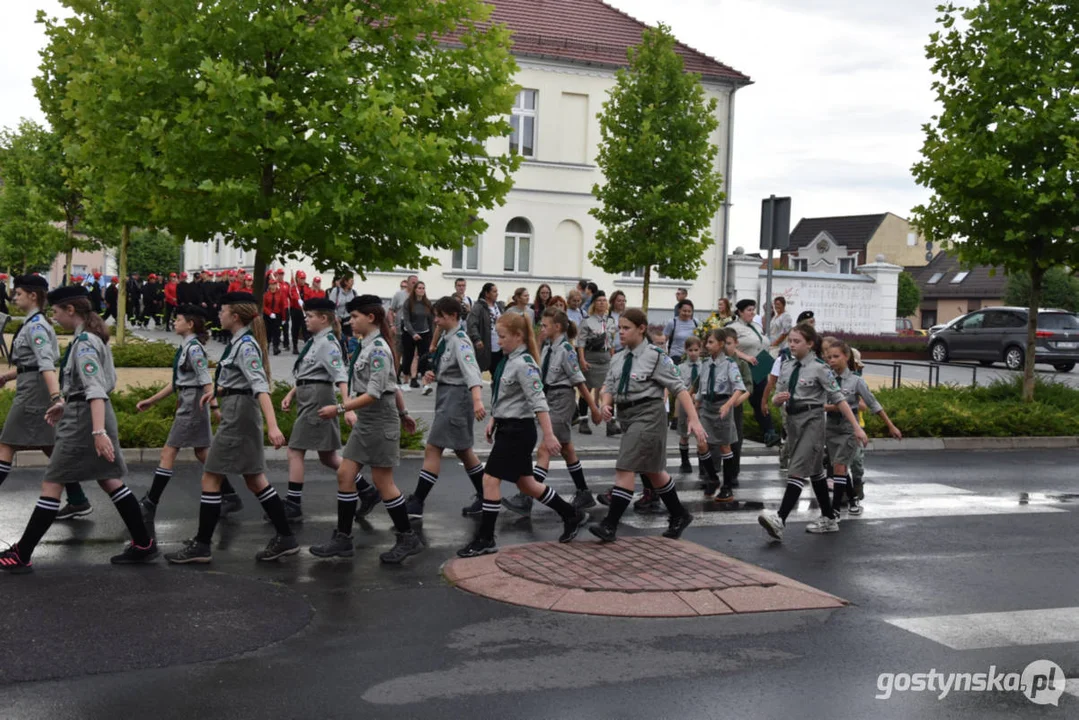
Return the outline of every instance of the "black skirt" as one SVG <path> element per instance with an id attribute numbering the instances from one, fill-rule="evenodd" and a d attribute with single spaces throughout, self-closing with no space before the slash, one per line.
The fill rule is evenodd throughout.
<path id="1" fill-rule="evenodd" d="M 515 483 L 521 478 L 533 475 L 532 455 L 537 443 L 538 435 L 534 418 L 523 419 L 506 419 L 496 420 L 493 448 L 485 465 L 485 473 L 500 480 Z"/>

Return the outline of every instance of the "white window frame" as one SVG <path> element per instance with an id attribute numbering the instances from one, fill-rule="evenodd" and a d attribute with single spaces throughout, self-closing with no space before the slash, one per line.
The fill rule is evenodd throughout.
<path id="1" fill-rule="evenodd" d="M 840 274 L 853 274 L 856 267 L 856 257 L 847 257 L 845 258 L 840 258 L 838 262 L 838 270 Z M 844 271 L 844 263 L 849 263 L 849 271 Z"/>
<path id="2" fill-rule="evenodd" d="M 517 216 L 508 222 L 503 233 L 503 258 L 502 269 L 504 273 L 520 275 L 532 275 L 532 254 L 535 242 L 535 227 L 528 219 L 522 216 Z M 514 243 L 513 269 L 506 269 L 505 242 L 512 239 Z M 527 223 L 530 229 L 528 233 L 513 232 L 509 230 L 510 224 L 519 219 Z M 528 240 L 528 253 L 521 253 L 521 242 L 524 238 Z M 520 262 L 522 255 L 527 255 L 527 268 L 522 270 Z"/>
<path id="3" fill-rule="evenodd" d="M 461 248 L 456 248 L 451 251 L 451 269 L 466 272 L 478 272 L 480 260 L 480 248 L 481 236 L 476 236 L 469 242 L 464 243 Z M 474 261 L 473 266 L 470 266 L 469 259 L 470 249 L 474 257 Z"/>
<path id="4" fill-rule="evenodd" d="M 644 267 L 642 266 L 630 271 L 623 271 L 620 276 L 625 279 L 636 280 L 643 280 L 644 276 Z M 664 275 L 657 269 L 653 267 L 652 279 L 657 280 L 680 280 L 676 278 L 669 278 Z"/>
<path id="5" fill-rule="evenodd" d="M 798 272 L 808 272 L 808 259 L 804 258 L 791 258 L 790 261 L 792 270 Z"/>
<path id="6" fill-rule="evenodd" d="M 510 154 L 519 154 L 522 158 L 535 159 L 538 155 L 538 130 L 539 90 L 530 88 L 522 88 L 518 93 L 511 114 L 511 124 L 516 117 L 518 125 L 516 144 L 511 133 L 510 140 Z M 525 118 L 532 118 L 531 154 L 524 153 L 524 134 Z M 526 108 L 525 93 L 533 93 L 533 109 Z"/>

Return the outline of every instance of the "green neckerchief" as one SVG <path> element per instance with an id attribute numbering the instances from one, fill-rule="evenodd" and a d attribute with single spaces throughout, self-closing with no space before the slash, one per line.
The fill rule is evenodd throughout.
<path id="1" fill-rule="evenodd" d="M 185 339 L 180 345 L 175 353 L 172 365 L 172 386 L 174 391 L 177 391 L 178 376 L 180 359 L 184 349 Z"/>
<path id="2" fill-rule="evenodd" d="M 714 360 L 710 365 L 707 397 L 710 402 L 713 402 L 715 398 L 714 391 L 714 387 L 716 364 Z"/>
<path id="3" fill-rule="evenodd" d="M 743 324 L 750 328 L 758 338 L 759 342 L 763 342 L 763 336 L 758 332 L 754 326 L 753 322 L 745 323 L 743 320 Z"/>
<path id="4" fill-rule="evenodd" d="M 802 365 L 801 360 L 796 361 L 788 383 L 788 391 L 791 395 L 791 399 L 793 401 Z"/>
<path id="5" fill-rule="evenodd" d="M 37 316 L 42 314 L 42 311 L 36 310 L 33 314 L 26 318 L 16 331 L 12 339 L 10 347 L 14 348 L 17 339 L 22 330 L 35 320 Z"/>
<path id="6" fill-rule="evenodd" d="M 440 361 L 445 352 L 447 345 L 447 337 L 444 335 L 439 342 L 433 357 L 430 367 L 435 374 L 437 375 L 439 368 Z"/>
<path id="7" fill-rule="evenodd" d="M 627 348 L 626 352 L 626 356 L 624 360 L 617 392 L 618 395 L 624 395 L 628 393 L 628 390 L 633 360 L 633 350 Z"/>
<path id="8" fill-rule="evenodd" d="M 224 361 L 231 355 L 234 345 L 241 341 L 244 335 L 248 334 L 249 331 L 246 327 L 240 334 L 232 337 L 229 341 L 215 370 L 214 381 L 214 391 L 216 396 L 218 389 L 219 378 L 223 367 Z"/>
<path id="9" fill-rule="evenodd" d="M 699 375 L 699 369 L 697 364 L 691 362 L 691 387 L 696 388 L 698 383 Z"/>
<path id="10" fill-rule="evenodd" d="M 351 393 L 353 380 L 353 373 L 355 365 L 361 353 L 362 347 L 362 341 L 357 338 L 357 345 L 355 350 L 349 363 L 348 380 L 348 390 L 350 397 Z"/>
<path id="11" fill-rule="evenodd" d="M 505 354 L 496 368 L 492 378 L 492 408 L 497 401 L 502 377 L 508 358 Z"/>
<path id="12" fill-rule="evenodd" d="M 548 347 L 548 351 L 543 360 L 541 371 L 541 382 L 546 386 L 551 357 L 553 353 L 554 344 L 553 344 Z"/>
<path id="13" fill-rule="evenodd" d="M 293 369 L 294 374 L 298 371 L 300 364 L 308 353 L 312 346 L 315 338 L 313 336 L 306 341 L 294 364 Z"/>

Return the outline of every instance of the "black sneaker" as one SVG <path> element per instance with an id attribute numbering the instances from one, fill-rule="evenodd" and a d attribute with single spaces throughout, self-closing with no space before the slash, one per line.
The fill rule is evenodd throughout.
<path id="1" fill-rule="evenodd" d="M 765 445 L 770 448 L 777 446 L 781 444 L 781 439 L 778 433 L 773 430 L 765 435 Z"/>
<path id="2" fill-rule="evenodd" d="M 19 556 L 16 548 L 13 545 L 11 548 L 0 553 L 0 570 L 12 574 L 27 574 L 32 572 L 32 562 L 24 562 Z"/>
<path id="3" fill-rule="evenodd" d="M 156 537 L 155 518 L 157 505 L 151 501 L 146 497 L 140 499 L 140 509 L 144 525 L 151 537 Z"/>
<path id="4" fill-rule="evenodd" d="M 482 516 L 482 500 L 480 497 L 476 496 L 473 502 L 468 506 L 462 508 L 462 515 L 466 517 L 472 517 L 477 518 Z"/>
<path id="5" fill-rule="evenodd" d="M 504 498 L 501 500 L 503 507 L 519 515 L 526 517 L 530 515 L 534 499 L 522 493 L 519 493 L 511 498 Z"/>
<path id="6" fill-rule="evenodd" d="M 400 564 L 408 557 L 422 552 L 425 548 L 424 544 L 418 535 L 413 531 L 396 533 L 396 543 L 390 550 L 383 553 L 379 556 L 381 562 L 385 564 Z"/>
<path id="7" fill-rule="evenodd" d="M 703 488 L 703 492 L 706 497 L 712 497 L 716 492 L 719 488 L 719 481 L 709 479 L 704 482 Z"/>
<path id="8" fill-rule="evenodd" d="M 242 500 L 237 493 L 228 493 L 222 495 L 221 512 L 220 516 L 222 519 L 231 514 L 239 512 L 243 509 L 243 504 Z"/>
<path id="9" fill-rule="evenodd" d="M 477 537 L 464 547 L 458 550 L 456 554 L 461 558 L 469 558 L 496 553 L 498 549 L 494 538 L 484 539 Z"/>
<path id="10" fill-rule="evenodd" d="M 616 539 L 616 528 L 610 526 L 605 522 L 600 522 L 599 524 L 593 525 L 588 528 L 590 532 L 604 543 L 614 542 Z"/>
<path id="11" fill-rule="evenodd" d="M 734 502 L 734 495 L 732 487 L 728 485 L 721 488 L 718 494 L 715 498 L 715 502 L 720 503 Z"/>
<path id="12" fill-rule="evenodd" d="M 413 377 L 409 382 L 409 388 L 416 389 L 420 388 L 420 384 L 417 378 Z"/>
<path id="13" fill-rule="evenodd" d="M 606 507 L 610 505 L 612 496 L 612 490 L 610 489 L 603 493 L 599 494 L 596 498 L 599 504 Z"/>
<path id="14" fill-rule="evenodd" d="M 212 559 L 211 549 L 209 544 L 200 542 L 194 539 L 191 539 L 184 542 L 183 548 L 177 552 L 165 554 L 165 559 L 172 564 L 209 563 Z"/>
<path id="15" fill-rule="evenodd" d="M 422 519 L 423 515 L 424 503 L 411 494 L 406 498 L 406 509 L 409 519 Z"/>
<path id="16" fill-rule="evenodd" d="M 730 481 L 730 486 L 733 488 L 738 488 L 740 484 L 738 479 L 737 477 L 733 477 Z"/>
<path id="17" fill-rule="evenodd" d="M 688 461 L 680 465 L 679 469 L 679 473 L 683 475 L 688 475 L 692 473 L 693 469 L 692 465 Z"/>
<path id="18" fill-rule="evenodd" d="M 377 489 L 373 486 L 369 486 L 369 488 L 359 493 L 359 503 L 355 516 L 357 521 L 366 516 L 380 503 L 380 495 Z"/>
<path id="19" fill-rule="evenodd" d="M 691 524 L 694 519 L 692 515 L 687 512 L 681 515 L 670 517 L 668 529 L 663 533 L 663 537 L 674 539 L 679 539 L 684 530 Z"/>
<path id="20" fill-rule="evenodd" d="M 149 545 L 141 548 L 135 545 L 134 542 L 129 543 L 122 553 L 114 556 L 110 558 L 111 564 L 118 565 L 142 564 L 151 562 L 156 559 L 159 554 L 159 550 L 157 544 L 151 539 Z"/>
<path id="21" fill-rule="evenodd" d="M 574 495 L 571 505 L 578 510 L 585 510 L 594 507 L 596 504 L 596 500 L 590 491 L 586 490 L 577 490 Z"/>
<path id="22" fill-rule="evenodd" d="M 285 515 L 288 522 L 293 523 L 303 523 L 303 513 L 301 504 L 285 498 L 284 503 Z"/>
<path id="23" fill-rule="evenodd" d="M 256 554 L 255 559 L 259 561 L 273 561 L 285 556 L 293 555 L 299 552 L 299 545 L 294 535 L 285 536 L 279 535 L 275 535 L 269 542 L 266 548 Z"/>
<path id="24" fill-rule="evenodd" d="M 579 433 L 583 435 L 591 435 L 592 431 L 589 424 L 587 420 L 581 420 L 579 427 Z"/>
<path id="25" fill-rule="evenodd" d="M 57 513 L 56 520 L 59 521 L 68 520 L 89 515 L 93 512 L 93 508 L 89 503 L 77 504 L 68 503 Z"/>
<path id="26" fill-rule="evenodd" d="M 354 549 L 352 537 L 344 534 L 335 529 L 329 542 L 325 544 L 312 546 L 309 549 L 310 553 L 315 556 L 321 558 L 344 557 L 353 557 L 354 553 Z"/>
<path id="27" fill-rule="evenodd" d="M 581 529 L 586 526 L 589 520 L 589 516 L 581 510 L 577 510 L 575 516 L 570 519 L 564 519 L 564 531 L 558 538 L 559 543 L 569 543 L 576 537 Z"/>
<path id="28" fill-rule="evenodd" d="M 618 423 L 614 421 L 607 422 L 606 431 L 606 437 L 612 437 L 620 435 L 622 431 Z"/>

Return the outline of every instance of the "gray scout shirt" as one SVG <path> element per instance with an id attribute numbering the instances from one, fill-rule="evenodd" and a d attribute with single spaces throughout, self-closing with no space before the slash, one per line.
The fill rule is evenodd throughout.
<path id="1" fill-rule="evenodd" d="M 558 387 L 573 387 L 586 381 L 579 364 L 577 354 L 572 345 L 563 334 L 559 336 L 552 342 L 546 343 L 541 351 L 541 381 L 547 389 Z"/>
<path id="2" fill-rule="evenodd" d="M 625 403 L 647 398 L 662 398 L 664 389 L 671 393 L 672 398 L 686 388 L 679 369 L 665 352 L 648 342 L 642 342 L 632 349 L 625 348 L 613 357 L 604 385 L 604 392 L 613 395 L 616 403 Z M 626 366 L 627 358 L 631 364 Z"/>
<path id="3" fill-rule="evenodd" d="M 879 413 L 883 408 L 877 400 L 862 377 L 856 374 L 848 368 L 837 378 L 841 392 L 853 412 L 857 414 L 859 397 L 864 400 L 869 411 L 874 414 Z M 840 424 L 842 428 L 852 433 L 854 429 L 843 417 L 841 413 L 834 411 L 827 413 L 830 424 Z"/>
<path id="4" fill-rule="evenodd" d="M 696 399 L 703 401 L 709 401 L 709 382 L 711 381 L 712 398 L 718 401 L 721 397 L 724 401 L 737 392 L 741 392 L 746 390 L 740 369 L 733 359 L 722 354 L 716 358 L 706 358 L 701 365 Z"/>
<path id="5" fill-rule="evenodd" d="M 60 374 L 60 387 L 66 398 L 76 394 L 84 394 L 87 400 L 100 399 L 107 400 L 116 383 L 116 376 L 111 353 L 105 343 L 95 334 L 84 332 L 81 325 L 75 328 L 74 338 L 65 352 Z"/>
<path id="6" fill-rule="evenodd" d="M 776 388 L 777 392 L 791 392 L 791 397 L 787 404 L 788 410 L 793 410 L 793 406 L 808 406 L 822 408 L 824 404 L 837 404 L 843 401 L 844 397 L 834 374 L 828 365 L 820 359 L 811 351 L 800 361 L 793 357 L 784 363 Z M 791 377 L 797 367 L 799 371 L 796 387 L 790 388 Z"/>
<path id="7" fill-rule="evenodd" d="M 482 386 L 482 379 L 475 355 L 474 348 L 466 333 L 462 330 L 458 330 L 450 336 L 443 335 L 436 349 L 432 366 L 437 380 L 440 384 L 473 387 Z"/>
<path id="8" fill-rule="evenodd" d="M 696 393 L 699 386 L 702 381 L 701 372 L 704 363 L 700 356 L 696 362 L 690 360 L 687 352 L 683 357 L 678 367 L 684 382 L 691 393 Z"/>
<path id="9" fill-rule="evenodd" d="M 228 343 L 217 367 L 217 387 L 225 389 L 250 389 L 253 394 L 269 393 L 270 389 L 263 362 L 262 352 L 249 328 L 245 328 Z"/>
<path id="10" fill-rule="evenodd" d="M 501 364 L 501 372 L 496 368 L 492 384 L 493 390 L 492 415 L 498 419 L 520 419 L 529 418 L 540 412 L 548 412 L 549 408 L 545 397 L 543 384 L 540 377 L 540 369 L 527 350 L 527 346 L 521 345 L 506 357 Z"/>
<path id="11" fill-rule="evenodd" d="M 397 388 L 392 350 L 379 331 L 376 330 L 362 340 L 362 345 L 354 355 L 349 375 L 350 396 L 355 397 L 365 394 L 371 395 L 379 401 L 383 395 L 396 393 Z"/>
<path id="12" fill-rule="evenodd" d="M 26 320 L 13 339 L 10 354 L 11 363 L 18 367 L 31 367 L 36 366 L 39 371 L 55 371 L 60 354 L 57 338 L 51 322 L 39 310 Z"/>
<path id="13" fill-rule="evenodd" d="M 616 327 L 617 323 L 612 321 L 609 317 L 601 317 L 597 315 L 591 315 L 584 319 L 578 326 L 577 347 L 592 352 L 609 350 L 613 344 L 611 333 L 612 326 Z"/>
<path id="14" fill-rule="evenodd" d="M 183 341 L 177 351 L 177 355 L 174 362 L 173 385 L 174 389 L 186 387 L 202 387 L 212 383 L 204 348 L 196 336 L 192 335 Z"/>
<path id="15" fill-rule="evenodd" d="M 332 328 L 327 327 L 313 335 L 305 344 L 294 366 L 293 371 L 295 380 L 322 381 L 336 385 L 347 382 L 348 376 L 338 341 L 332 333 Z"/>

